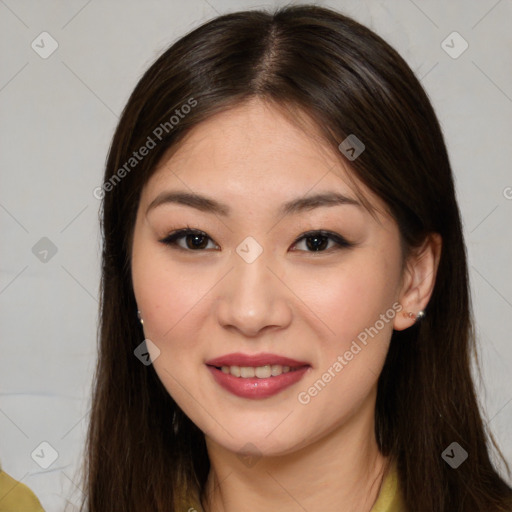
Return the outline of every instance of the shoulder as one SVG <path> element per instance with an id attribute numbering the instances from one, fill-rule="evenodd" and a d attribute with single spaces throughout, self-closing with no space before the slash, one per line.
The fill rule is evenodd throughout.
<path id="1" fill-rule="evenodd" d="M 405 512 L 405 507 L 398 476 L 396 462 L 392 462 L 382 484 L 377 500 L 372 508 L 370 512 Z"/>
<path id="2" fill-rule="evenodd" d="M 0 469 L 0 512 L 24 511 L 25 512 L 45 512 L 41 504 L 36 496 L 29 487 L 13 478 L 4 471 Z"/>

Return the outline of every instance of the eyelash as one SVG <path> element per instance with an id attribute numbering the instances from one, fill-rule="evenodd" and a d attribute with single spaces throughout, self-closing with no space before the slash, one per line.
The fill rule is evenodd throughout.
<path id="1" fill-rule="evenodd" d="M 336 250 L 351 248 L 355 245 L 336 233 L 324 230 L 313 230 L 302 234 L 293 244 L 293 246 L 308 238 L 319 237 L 324 237 L 335 242 L 337 245 L 324 250 L 318 251 L 299 250 L 299 251 L 313 254 L 322 253 L 330 253 L 333 249 Z M 189 235 L 199 235 L 207 238 L 213 242 L 213 240 L 203 231 L 191 228 L 188 226 L 185 228 L 174 231 L 164 238 L 158 241 L 166 245 L 187 252 L 202 252 L 208 249 L 195 249 L 184 248 L 178 245 L 177 241 L 184 238 Z"/>

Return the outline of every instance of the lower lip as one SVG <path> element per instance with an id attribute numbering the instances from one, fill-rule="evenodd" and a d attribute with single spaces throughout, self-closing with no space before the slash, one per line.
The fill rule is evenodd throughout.
<path id="1" fill-rule="evenodd" d="M 207 366 L 217 383 L 225 389 L 235 395 L 244 398 L 255 399 L 266 398 L 277 394 L 286 388 L 296 383 L 301 380 L 310 366 L 306 366 L 296 370 L 287 372 L 275 377 L 263 378 L 248 378 L 236 377 L 230 374 L 225 373 L 213 366 Z"/>

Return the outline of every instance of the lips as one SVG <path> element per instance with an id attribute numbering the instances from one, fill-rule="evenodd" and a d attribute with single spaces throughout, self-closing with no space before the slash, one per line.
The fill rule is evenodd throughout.
<path id="1" fill-rule="evenodd" d="M 306 366 L 310 366 L 309 363 L 270 353 L 263 353 L 254 355 L 250 355 L 239 353 L 232 353 L 206 361 L 206 365 L 220 368 L 224 366 L 257 367 L 267 365 L 275 365 L 288 366 L 291 368 L 298 368 Z"/>
<path id="2" fill-rule="evenodd" d="M 311 367 L 308 363 L 282 356 L 266 353 L 252 355 L 233 353 L 210 360 L 206 362 L 207 367 L 213 377 L 214 381 L 224 389 L 239 397 L 249 399 L 261 399 L 270 397 L 277 394 L 301 380 Z M 257 369 L 255 377 L 252 369 Z M 247 371 L 250 375 L 244 375 Z"/>

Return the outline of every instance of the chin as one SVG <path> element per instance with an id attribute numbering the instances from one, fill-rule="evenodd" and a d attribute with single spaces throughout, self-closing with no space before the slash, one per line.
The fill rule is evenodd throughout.
<path id="1" fill-rule="evenodd" d="M 292 435 L 287 431 L 283 431 L 282 435 L 261 433 L 250 430 L 244 429 L 241 435 L 232 437 L 224 432 L 220 435 L 213 435 L 205 434 L 209 439 L 226 450 L 235 453 L 242 459 L 249 456 L 259 458 L 264 457 L 278 457 L 292 453 L 300 448 L 304 440 L 303 434 L 299 437 Z"/>

